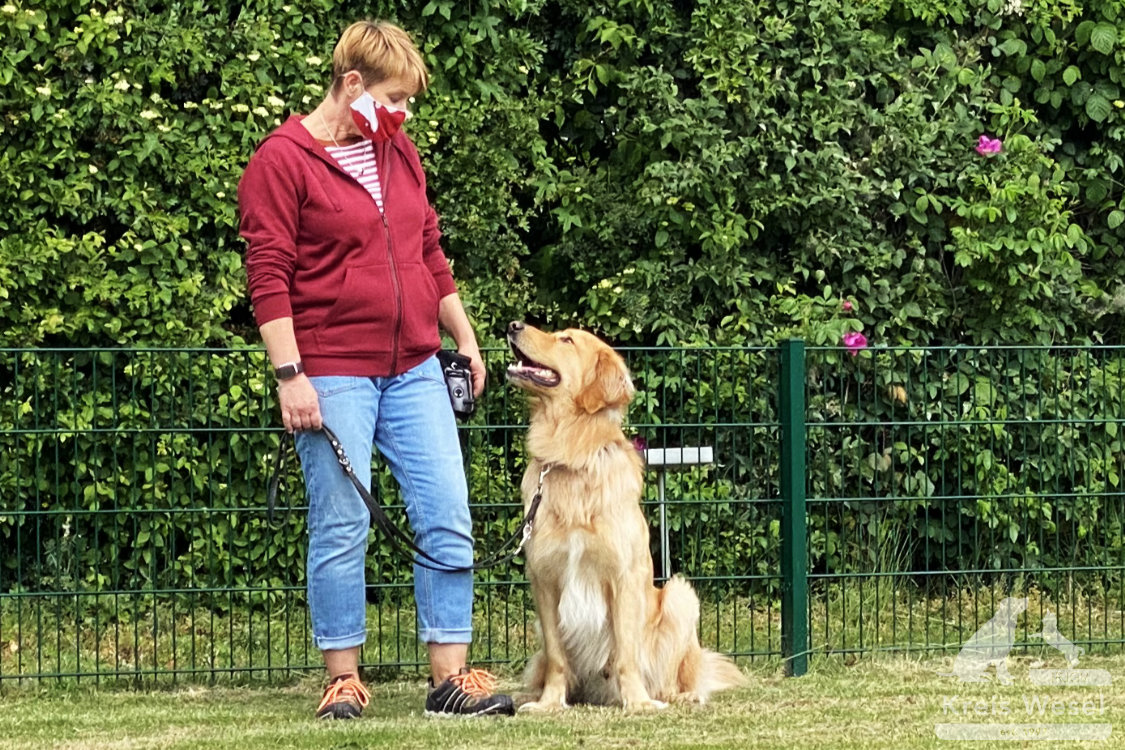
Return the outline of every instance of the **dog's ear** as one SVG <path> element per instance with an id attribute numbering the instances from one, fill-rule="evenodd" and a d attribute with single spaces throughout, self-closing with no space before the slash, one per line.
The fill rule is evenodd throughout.
<path id="1" fill-rule="evenodd" d="M 594 414 L 606 408 L 625 406 L 632 400 L 635 392 L 628 370 L 619 355 L 608 349 L 601 349 L 598 353 L 598 357 L 584 388 L 575 399 L 576 406 L 590 414 Z"/>

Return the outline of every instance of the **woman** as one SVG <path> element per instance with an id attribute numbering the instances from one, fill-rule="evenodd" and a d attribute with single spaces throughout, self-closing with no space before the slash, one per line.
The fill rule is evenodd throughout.
<path id="1" fill-rule="evenodd" d="M 441 248 L 436 216 L 426 197 L 425 177 L 415 147 L 401 130 L 411 96 L 428 86 L 428 73 L 418 50 L 404 30 L 390 23 L 362 21 L 345 29 L 334 50 L 331 88 L 325 98 L 307 117 L 293 116 L 260 143 L 239 184 L 240 232 L 247 244 L 248 285 L 255 316 L 278 381 L 278 397 L 285 429 L 294 433 L 309 497 L 308 595 L 315 644 L 322 652 L 330 681 L 315 715 L 322 718 L 357 718 L 370 698 L 358 675 L 359 649 L 365 639 L 364 561 L 370 513 L 344 474 L 319 427 L 328 423 L 354 461 L 370 455 L 374 442 L 399 483 L 417 542 L 428 554 L 453 566 L 470 566 L 473 553 L 466 483 L 454 417 L 435 352 L 440 348 L 439 324 L 453 337 L 460 352 L 470 358 L 475 395 L 484 391 L 485 372 L 479 348 Z M 512 714 L 511 697 L 492 694 L 492 676 L 465 667 L 471 634 L 472 572 L 438 572 L 414 565 L 420 637 L 427 643 L 431 674 L 426 713 Z M 361 481 L 370 485 L 370 461 L 358 461 L 354 468 Z"/>

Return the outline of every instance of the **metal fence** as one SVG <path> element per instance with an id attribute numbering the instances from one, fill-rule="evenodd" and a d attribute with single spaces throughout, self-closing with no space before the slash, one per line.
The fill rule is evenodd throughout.
<path id="1" fill-rule="evenodd" d="M 646 494 L 657 579 L 678 571 L 691 577 L 703 602 L 701 641 L 744 660 L 783 661 L 793 675 L 824 654 L 843 657 L 883 650 L 954 653 L 1008 596 L 1029 599 L 1016 648 L 1039 649 L 1038 624 L 1054 617 L 1059 631 L 1088 651 L 1120 648 L 1125 630 L 1121 489 L 1124 350 L 1098 347 L 874 349 L 856 353 L 789 342 L 777 348 L 623 349 L 639 389 L 627 429 L 647 445 L 650 462 Z M 117 682 L 275 678 L 322 666 L 310 638 L 304 587 L 303 486 L 294 460 L 286 473 L 278 518 L 266 519 L 264 491 L 280 438 L 265 355 L 260 350 L 6 350 L 0 360 L 0 682 L 39 678 Z M 519 521 L 525 414 L 522 399 L 502 382 L 507 352 L 488 351 L 491 390 L 462 431 L 479 557 L 510 535 Z M 369 634 L 362 661 L 372 672 L 418 668 L 426 659 L 416 635 L 409 569 L 373 534 L 368 564 Z M 534 646 L 532 603 L 521 568 L 515 563 L 478 575 L 472 660 L 479 663 L 518 664 Z M 377 458 L 372 490 L 406 526 L 393 480 Z"/>

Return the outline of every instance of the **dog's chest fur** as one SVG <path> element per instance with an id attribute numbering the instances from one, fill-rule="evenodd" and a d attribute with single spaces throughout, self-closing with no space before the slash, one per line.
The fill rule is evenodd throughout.
<path id="1" fill-rule="evenodd" d="M 625 571 L 637 568 L 636 552 L 648 550 L 648 527 L 639 504 L 642 480 L 640 466 L 631 445 L 606 448 L 597 461 L 590 462 L 578 470 L 555 466 L 543 479 L 542 498 L 527 551 L 529 572 L 559 592 L 558 613 L 559 631 L 571 673 L 571 685 L 581 690 L 581 699 L 593 702 L 613 702 L 617 685 L 605 677 L 613 642 L 607 601 L 610 588 L 619 585 Z M 542 463 L 533 462 L 524 480 L 524 497 L 535 495 Z"/>
<path id="2" fill-rule="evenodd" d="M 561 576 L 563 580 L 558 610 L 560 635 L 576 682 L 580 684 L 604 680 L 603 673 L 609 660 L 611 637 L 609 631 L 609 618 L 603 583 L 595 570 L 585 560 L 584 533 L 571 534 L 570 552 Z"/>

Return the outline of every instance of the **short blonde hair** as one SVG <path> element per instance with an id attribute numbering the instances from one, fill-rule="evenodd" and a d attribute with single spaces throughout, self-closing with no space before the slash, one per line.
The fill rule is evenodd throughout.
<path id="1" fill-rule="evenodd" d="M 429 74 L 420 52 L 407 32 L 395 24 L 383 20 L 371 21 L 366 20 L 353 23 L 343 32 L 334 49 L 333 56 L 333 91 L 338 87 L 342 76 L 353 69 L 361 74 L 365 87 L 392 78 L 399 78 L 415 84 L 415 93 L 422 91 L 428 86 Z"/>

